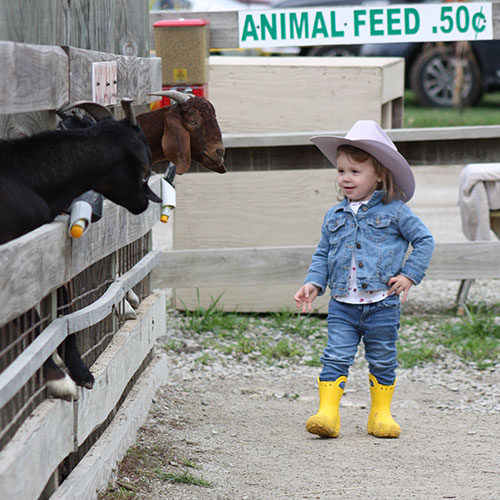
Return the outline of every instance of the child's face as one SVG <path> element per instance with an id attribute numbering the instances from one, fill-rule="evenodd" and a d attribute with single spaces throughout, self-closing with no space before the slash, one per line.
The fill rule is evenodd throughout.
<path id="1" fill-rule="evenodd" d="M 368 200 L 376 189 L 379 182 L 382 182 L 382 177 L 377 175 L 374 167 L 369 159 L 362 162 L 353 162 L 344 152 L 340 152 L 337 157 L 338 185 L 349 201 L 359 201 Z"/>

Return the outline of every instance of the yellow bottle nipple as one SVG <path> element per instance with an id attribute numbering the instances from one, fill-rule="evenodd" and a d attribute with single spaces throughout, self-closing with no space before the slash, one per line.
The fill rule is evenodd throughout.
<path id="1" fill-rule="evenodd" d="M 85 224 L 84 220 L 80 219 L 79 218 L 72 226 L 70 230 L 70 233 L 73 238 L 80 238 L 84 232 Z"/>

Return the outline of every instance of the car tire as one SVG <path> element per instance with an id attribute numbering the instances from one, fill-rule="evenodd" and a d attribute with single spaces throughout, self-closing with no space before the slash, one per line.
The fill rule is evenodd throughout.
<path id="1" fill-rule="evenodd" d="M 359 52 L 359 46 L 353 46 L 343 45 L 341 46 L 323 46 L 313 47 L 309 50 L 308 50 L 306 55 L 309 57 L 356 57 Z"/>
<path id="2" fill-rule="evenodd" d="M 415 93 L 417 99 L 423 106 L 444 107 L 450 107 L 454 106 L 453 93 L 454 81 L 457 64 L 454 45 L 447 45 L 443 46 L 435 46 L 422 52 L 416 59 L 410 71 L 410 87 Z M 476 104 L 481 97 L 482 93 L 481 73 L 477 62 L 473 53 L 470 50 L 464 61 L 464 82 L 462 93 L 461 106 L 468 106 Z"/>

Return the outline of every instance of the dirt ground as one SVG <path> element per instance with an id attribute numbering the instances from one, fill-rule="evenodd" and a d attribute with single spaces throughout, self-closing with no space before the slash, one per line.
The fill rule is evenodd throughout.
<path id="1" fill-rule="evenodd" d="M 117 496 L 112 498 L 220 500 L 335 499 L 435 499 L 498 500 L 500 496 L 500 415 L 496 412 L 485 412 L 477 404 L 480 399 L 488 396 L 488 387 L 497 387 L 500 380 L 498 372 L 479 372 L 464 385 L 459 373 L 455 385 L 453 369 L 440 383 L 431 370 L 428 383 L 422 382 L 425 373 L 408 370 L 400 373 L 393 405 L 393 415 L 403 429 L 399 439 L 377 439 L 365 432 L 370 402 L 365 366 L 353 367 L 341 405 L 341 436 L 336 439 L 322 439 L 305 432 L 305 421 L 317 408 L 316 368 L 297 370 L 256 370 L 252 375 L 216 376 L 200 373 L 178 377 L 174 360 L 171 370 L 172 382 L 158 391 L 147 422 L 139 432 L 134 460 L 128 455 L 113 485 L 137 496 Z M 158 470 L 178 475 L 186 474 L 209 481 L 209 487 L 188 484 L 172 484 Z M 154 463 L 157 475 L 148 474 Z M 197 464 L 197 468 L 187 467 L 186 463 Z"/>

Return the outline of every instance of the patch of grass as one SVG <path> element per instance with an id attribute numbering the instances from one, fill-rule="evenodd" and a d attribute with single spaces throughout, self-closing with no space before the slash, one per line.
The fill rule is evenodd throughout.
<path id="1" fill-rule="evenodd" d="M 134 500 L 139 498 L 137 492 L 130 490 L 127 488 L 121 486 L 117 488 L 110 487 L 104 492 L 100 492 L 98 495 L 98 500 Z"/>
<path id="2" fill-rule="evenodd" d="M 484 94 L 479 103 L 475 106 L 466 108 L 462 110 L 451 108 L 423 107 L 416 100 L 415 95 L 411 90 L 406 90 L 404 96 L 404 128 L 410 128 L 460 126 L 489 125 L 498 125 L 500 122 L 500 92 Z"/>
<path id="3" fill-rule="evenodd" d="M 201 468 L 202 467 L 193 461 L 186 459 L 184 459 L 180 461 L 182 464 L 188 467 L 200 470 Z"/>
<path id="4" fill-rule="evenodd" d="M 303 349 L 295 342 L 291 341 L 287 338 L 283 338 L 276 343 L 272 344 L 267 341 L 263 341 L 259 343 L 260 352 L 268 361 L 284 359 L 284 358 L 301 357 L 303 354 Z"/>
<path id="5" fill-rule="evenodd" d="M 168 473 L 156 470 L 157 477 L 163 481 L 174 483 L 188 484 L 193 485 L 205 487 L 213 487 L 212 483 L 201 478 L 196 477 L 188 472 L 178 473 Z"/>
<path id="6" fill-rule="evenodd" d="M 209 365 L 213 360 L 212 356 L 206 353 L 202 354 L 195 360 L 197 364 L 198 363 L 204 365 Z"/>
<path id="7" fill-rule="evenodd" d="M 181 352 L 182 351 L 183 343 L 180 341 L 173 339 L 169 339 L 164 345 L 164 349 L 167 351 Z"/>
<path id="8" fill-rule="evenodd" d="M 197 290 L 197 307 L 192 310 L 188 310 L 181 298 L 180 300 L 185 309 L 184 313 L 183 326 L 187 330 L 198 334 L 208 332 L 212 332 L 217 336 L 223 338 L 236 338 L 247 329 L 251 321 L 252 315 L 240 314 L 233 312 L 228 313 L 221 310 L 217 305 L 224 294 L 222 293 L 216 298 L 211 297 L 211 304 L 206 308 L 201 306 L 199 294 L 199 290 Z"/>
<path id="9" fill-rule="evenodd" d="M 401 368 L 411 368 L 425 363 L 434 361 L 438 358 L 438 354 L 436 350 L 430 347 L 419 345 L 420 346 L 415 346 L 403 343 L 398 341 L 398 362 Z"/>
<path id="10" fill-rule="evenodd" d="M 462 359 L 466 361 L 474 361 L 479 369 L 484 369 L 497 363 L 500 358 L 500 325 L 496 320 L 495 314 L 482 308 L 475 309 L 467 309 L 465 318 L 459 321 L 449 322 L 443 325 L 439 329 L 439 334 L 434 340 L 448 348 L 458 355 Z"/>
<path id="11" fill-rule="evenodd" d="M 286 333 L 299 335 L 301 337 L 305 339 L 318 332 L 324 324 L 324 320 L 311 315 L 304 315 L 299 312 L 292 312 L 285 309 L 278 312 L 270 313 L 267 316 L 269 321 L 268 326 L 275 329 Z"/>

